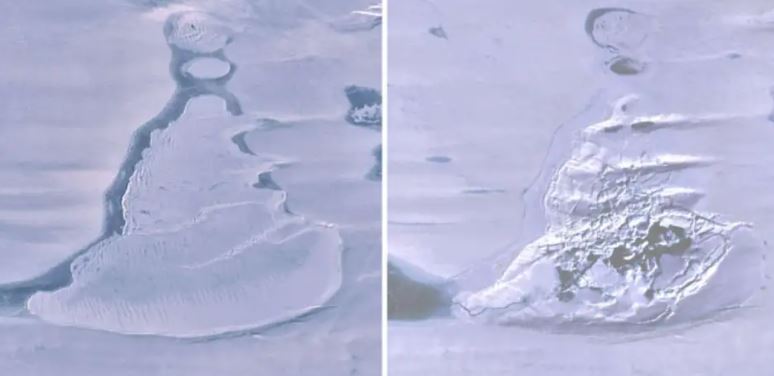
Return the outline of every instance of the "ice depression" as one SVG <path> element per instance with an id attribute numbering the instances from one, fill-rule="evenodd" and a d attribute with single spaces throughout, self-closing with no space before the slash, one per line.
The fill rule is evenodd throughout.
<path id="1" fill-rule="evenodd" d="M 764 285 L 764 244 L 753 232 L 750 223 L 729 221 L 716 214 L 698 211 L 694 208 L 704 194 L 693 187 L 680 186 L 674 176 L 715 163 L 712 158 L 705 156 L 650 152 L 633 140 L 634 136 L 660 131 L 711 126 L 719 122 L 732 120 L 734 116 L 661 114 L 652 116 L 636 116 L 627 112 L 638 96 L 628 95 L 615 102 L 610 117 L 577 132 L 569 157 L 552 172 L 544 196 L 532 195 L 533 200 L 541 202 L 546 226 L 544 234 L 524 247 L 494 283 L 478 291 L 461 293 L 454 299 L 460 316 L 508 324 L 535 322 L 648 323 L 705 318 L 713 313 L 740 306 Z"/>

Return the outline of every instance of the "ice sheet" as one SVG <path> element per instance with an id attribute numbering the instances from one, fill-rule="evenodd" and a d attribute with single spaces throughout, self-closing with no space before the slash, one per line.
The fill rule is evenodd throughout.
<path id="1" fill-rule="evenodd" d="M 763 1 L 615 2 L 491 2 L 474 6 L 463 2 L 393 1 L 390 10 L 390 228 L 388 244 L 400 284 L 391 292 L 399 301 L 427 288 L 436 296 L 453 295 L 428 314 L 407 316 L 409 310 L 392 313 L 389 355 L 391 374 L 506 374 L 545 375 L 586 374 L 768 374 L 763 355 L 772 349 L 771 337 L 753 327 L 768 328 L 771 309 L 769 247 L 774 203 L 765 192 L 772 186 L 770 140 L 774 131 L 771 115 L 770 17 L 771 5 Z M 659 202 L 681 207 L 678 211 L 663 211 L 666 231 L 651 227 L 669 253 L 685 245 L 679 228 L 697 214 L 729 228 L 739 225 L 740 237 L 731 236 L 719 263 L 702 270 L 700 258 L 690 257 L 693 270 L 682 275 L 681 256 L 664 256 L 656 275 L 680 274 L 680 278 L 652 285 L 669 290 L 668 286 L 693 273 L 698 284 L 684 289 L 677 303 L 646 288 L 651 283 L 641 274 L 628 271 L 636 257 L 625 256 L 606 242 L 627 244 L 636 227 L 660 216 Z M 691 240 L 691 252 L 707 249 L 724 250 L 722 229 L 699 231 L 713 241 Z M 611 251 L 607 263 L 584 257 L 598 247 Z M 634 190 L 654 199 L 650 204 L 629 206 Z M 664 297 L 674 308 L 674 316 L 650 303 Z M 595 300 L 606 291 L 616 291 L 612 300 Z M 406 277 L 397 271 L 415 270 Z"/>
<path id="2" fill-rule="evenodd" d="M 310 368 L 322 372 L 375 374 L 379 371 L 380 183 L 374 177 L 374 151 L 380 144 L 379 128 L 361 128 L 346 121 L 352 107 L 347 95 L 347 87 L 380 88 L 380 8 L 366 1 L 341 1 L 316 4 L 299 1 L 84 2 L 75 4 L 13 5 L 4 44 L 16 46 L 21 53 L 6 56 L 12 74 L 29 62 L 52 70 L 48 44 L 73 61 L 44 81 L 32 73 L 16 77 L 25 102 L 13 100 L 15 93 L 4 94 L 11 104 L 0 129 L 13 133 L 17 119 L 44 121 L 54 134 L 32 129 L 22 143 L 8 138 L 7 175 L 28 185 L 9 187 L 1 202 L 6 216 L 1 226 L 29 248 L 3 247 L 5 263 L 0 290 L 3 342 L 1 370 L 17 374 L 163 374 L 167 373 L 306 374 Z M 23 218 L 50 218 L 62 219 L 32 236 Z M 71 120 L 31 109 L 32 99 L 51 100 L 41 107 L 78 115 Z M 58 241 L 60 227 L 83 231 L 72 243 Z M 88 51 L 77 48 L 91 37 L 105 42 Z M 118 123 L 112 130 L 102 118 L 90 118 L 90 109 Z M 207 367 L 186 354 L 212 355 Z M 124 64 L 138 76 L 116 74 L 116 64 Z M 25 346 L 59 349 L 54 352 L 26 352 Z M 32 243 L 45 239 L 56 247 L 49 250 Z M 95 354 L 80 358 L 79 342 Z M 90 77 L 104 70 L 114 81 Z M 41 173 L 48 181 L 20 180 Z M 23 201 L 13 199 L 27 192 L 36 195 Z M 113 354 L 99 362 L 97 353 Z M 100 57 L 107 50 L 121 56 Z M 62 129 L 78 128 L 77 136 Z M 87 99 L 73 94 L 88 91 Z M 259 352 L 267 362 L 256 362 Z"/>

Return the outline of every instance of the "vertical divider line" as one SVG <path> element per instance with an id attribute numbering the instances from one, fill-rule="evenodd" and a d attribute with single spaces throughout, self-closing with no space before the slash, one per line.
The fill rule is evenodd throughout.
<path id="1" fill-rule="evenodd" d="M 382 151 L 381 156 L 382 160 L 381 201 L 381 267 L 382 273 L 381 294 L 381 376 L 388 376 L 388 322 L 387 318 L 388 310 L 388 218 L 389 144 L 389 119 L 388 58 L 389 0 L 382 0 L 381 57 L 382 129 Z"/>

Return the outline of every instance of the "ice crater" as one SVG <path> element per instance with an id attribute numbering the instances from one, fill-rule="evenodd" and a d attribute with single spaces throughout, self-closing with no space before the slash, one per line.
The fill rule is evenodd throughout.
<path id="1" fill-rule="evenodd" d="M 494 284 L 477 291 L 460 293 L 455 300 L 459 315 L 503 324 L 580 322 L 593 323 L 650 323 L 698 319 L 726 309 L 743 305 L 763 285 L 763 243 L 752 234 L 750 224 L 723 220 L 714 214 L 701 212 L 693 209 L 703 196 L 701 191 L 670 184 L 670 177 L 682 171 L 708 166 L 712 159 L 680 154 L 641 155 L 635 158 L 625 158 L 615 149 L 620 140 L 613 136 L 627 131 L 629 135 L 648 130 L 693 127 L 711 123 L 712 117 L 653 116 L 646 118 L 628 116 L 624 113 L 631 98 L 624 98 L 618 104 L 611 118 L 583 129 L 569 157 L 554 171 L 543 199 L 543 208 L 547 226 L 544 234 L 524 247 Z"/>
<path id="2" fill-rule="evenodd" d="M 381 128 L 382 117 L 381 110 L 381 93 L 377 90 L 369 88 L 351 85 L 345 89 L 345 93 L 350 103 L 351 107 L 347 114 L 347 121 L 354 125 L 369 127 Z"/>

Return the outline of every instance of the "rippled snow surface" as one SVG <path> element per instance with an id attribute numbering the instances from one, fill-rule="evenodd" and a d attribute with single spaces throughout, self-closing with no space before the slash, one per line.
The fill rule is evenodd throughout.
<path id="1" fill-rule="evenodd" d="M 164 2 L 89 0 L 65 3 L 39 2 L 8 3 L 2 21 L 3 68 L 2 147 L 0 202 L 0 374 L 90 374 L 133 375 L 166 374 L 306 374 L 312 369 L 325 374 L 377 374 L 380 368 L 380 161 L 380 6 L 361 1 L 204 1 Z M 371 96 L 353 100 L 352 87 Z"/>

